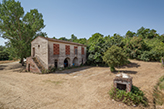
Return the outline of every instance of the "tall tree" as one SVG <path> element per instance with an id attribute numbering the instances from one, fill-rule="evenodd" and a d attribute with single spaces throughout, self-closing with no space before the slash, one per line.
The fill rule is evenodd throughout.
<path id="1" fill-rule="evenodd" d="M 133 37 L 135 34 L 135 32 L 133 32 L 129 30 L 128 30 L 126 34 L 126 37 Z"/>
<path id="2" fill-rule="evenodd" d="M 94 42 L 95 42 L 100 38 L 98 37 L 103 37 L 103 35 L 99 33 L 96 33 L 92 35 L 93 36 L 88 39 L 88 43 L 91 44 Z"/>
<path id="3" fill-rule="evenodd" d="M 73 42 L 77 42 L 77 38 L 73 33 L 71 36 L 71 41 Z"/>
<path id="4" fill-rule="evenodd" d="M 24 12 L 23 7 L 21 7 L 21 4 L 18 0 L 17 2 L 14 0 L 3 0 L 1 4 L 0 5 L 0 30 L 3 38 L 10 40 L 9 41 L 9 43 L 12 49 L 15 49 L 12 51 L 15 51 L 15 56 L 19 57 L 22 60 L 25 58 L 29 56 L 30 56 L 31 45 L 31 41 L 36 37 L 35 35 L 45 27 L 43 17 L 41 13 L 39 13 L 37 9 L 33 9 L 28 12 L 25 15 Z M 22 66 L 23 64 L 23 60 L 22 62 Z"/>

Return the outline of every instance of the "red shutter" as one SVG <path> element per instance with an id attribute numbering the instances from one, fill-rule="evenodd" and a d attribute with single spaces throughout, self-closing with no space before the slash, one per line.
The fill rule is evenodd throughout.
<path id="1" fill-rule="evenodd" d="M 53 51 L 54 55 L 59 55 L 59 44 L 53 44 Z"/>
<path id="2" fill-rule="evenodd" d="M 69 45 L 65 45 L 65 53 L 66 55 L 70 55 L 70 46 Z"/>

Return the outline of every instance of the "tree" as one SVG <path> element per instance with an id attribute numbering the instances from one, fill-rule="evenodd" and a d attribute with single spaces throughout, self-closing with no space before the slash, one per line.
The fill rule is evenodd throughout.
<path id="1" fill-rule="evenodd" d="M 69 41 L 70 40 L 64 37 L 60 37 L 59 40 Z"/>
<path id="2" fill-rule="evenodd" d="M 144 42 L 143 38 L 139 37 L 134 37 L 129 41 L 128 41 L 124 47 L 128 56 L 130 57 L 128 58 L 136 59 L 140 59 L 141 57 L 141 53 L 142 55 L 143 51 L 149 50 L 149 48 L 145 42 Z"/>
<path id="3" fill-rule="evenodd" d="M 88 43 L 90 44 L 97 41 L 99 38 L 99 37 L 103 37 L 103 35 L 99 33 L 96 33 L 92 35 L 93 36 L 88 39 Z"/>
<path id="4" fill-rule="evenodd" d="M 73 33 L 71 36 L 71 41 L 73 42 L 77 42 L 77 38 Z"/>
<path id="5" fill-rule="evenodd" d="M 87 45 L 87 39 L 85 38 L 80 38 L 79 40 L 78 38 L 78 43 L 82 44 Z"/>
<path id="6" fill-rule="evenodd" d="M 124 44 L 123 41 L 123 37 L 122 37 L 118 34 L 115 33 L 112 37 L 109 38 L 109 40 L 107 40 L 109 45 L 111 46 L 114 45 L 118 46 L 123 48 Z"/>
<path id="7" fill-rule="evenodd" d="M 88 60 L 89 64 L 100 65 L 103 63 L 103 58 L 102 60 L 103 54 L 106 50 L 105 43 L 105 41 L 103 37 L 99 37 L 97 40 L 97 41 L 91 43 L 89 47 L 88 54 Z"/>
<path id="8" fill-rule="evenodd" d="M 151 31 L 148 27 L 147 29 L 143 27 L 141 27 L 141 28 L 137 30 L 137 34 L 136 35 L 140 37 L 145 38 L 151 39 L 156 37 L 160 37 L 159 36 L 156 32 L 156 30 L 152 29 Z"/>
<path id="9" fill-rule="evenodd" d="M 36 32 L 35 39 L 37 36 L 48 37 L 46 32 L 38 32 L 37 34 Z"/>
<path id="10" fill-rule="evenodd" d="M 126 34 L 126 37 L 133 37 L 135 34 L 135 32 L 133 32 L 129 30 L 128 30 Z"/>
<path id="11" fill-rule="evenodd" d="M 0 45 L 0 60 L 8 60 L 9 59 L 9 55 L 7 51 L 6 52 L 6 47 Z"/>
<path id="12" fill-rule="evenodd" d="M 33 9 L 31 10 L 25 14 L 24 13 L 23 7 L 21 7 L 21 4 L 18 0 L 17 2 L 14 0 L 3 0 L 1 4 L 0 5 L 0 31 L 2 35 L 2 37 L 9 40 L 9 43 L 7 44 L 10 44 L 12 50 L 15 51 L 15 56 L 23 60 L 23 58 L 30 56 L 31 45 L 31 41 L 36 37 L 35 35 L 45 27 L 43 17 L 41 13 L 39 13 L 37 9 Z M 23 61 L 22 61 L 22 65 L 23 65 Z"/>
<path id="13" fill-rule="evenodd" d="M 112 72 L 115 71 L 115 67 L 123 65 L 126 63 L 127 63 L 128 59 L 127 61 L 127 57 L 123 49 L 122 48 L 115 45 L 112 46 L 112 47 L 107 50 L 104 54 L 103 59 L 104 62 L 110 66 L 110 69 Z"/>

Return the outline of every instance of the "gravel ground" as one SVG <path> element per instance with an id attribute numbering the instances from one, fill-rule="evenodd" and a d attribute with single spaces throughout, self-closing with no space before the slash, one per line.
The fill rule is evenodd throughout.
<path id="1" fill-rule="evenodd" d="M 127 106 L 121 102 L 117 102 L 109 98 L 108 92 L 113 84 L 113 80 L 117 73 L 111 73 L 108 67 L 83 67 L 74 69 L 66 70 L 61 72 L 49 74 L 35 74 L 23 71 L 24 67 L 23 67 L 17 62 L 12 63 L 0 64 L 0 108 L 11 109 L 70 109 L 125 109 L 123 108 L 130 109 L 134 108 L 137 109 L 142 107 Z M 149 107 L 146 108 L 154 109 L 153 98 L 153 90 L 154 86 L 159 78 L 164 74 L 164 69 L 161 68 L 161 64 L 157 62 L 146 62 L 131 60 L 132 63 L 125 67 L 119 68 L 120 72 L 123 72 L 133 77 L 133 84 L 136 86 L 141 88 L 144 92 L 149 101 Z"/>

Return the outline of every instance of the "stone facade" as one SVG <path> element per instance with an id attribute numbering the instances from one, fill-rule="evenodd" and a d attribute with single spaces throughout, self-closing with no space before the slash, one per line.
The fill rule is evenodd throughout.
<path id="1" fill-rule="evenodd" d="M 85 63 L 86 61 L 86 46 L 82 44 L 66 41 L 54 39 L 38 36 L 38 37 L 31 42 L 31 57 L 37 57 L 41 62 L 44 65 L 45 69 L 48 69 L 50 66 L 53 67 L 61 68 L 67 66 L 78 66 Z M 67 48 L 68 50 L 65 49 Z"/>
<path id="2" fill-rule="evenodd" d="M 36 73 L 34 72 L 38 73 L 41 73 L 40 69 L 38 67 L 32 58 L 33 57 L 29 57 L 27 58 L 26 59 L 26 64 L 27 62 L 26 69 L 28 71 Z"/>
<path id="3" fill-rule="evenodd" d="M 126 92 L 130 92 L 132 87 L 132 77 L 129 76 L 129 75 L 122 73 L 117 75 L 116 76 L 113 82 L 114 87 L 119 89 L 122 90 L 126 90 Z"/>

